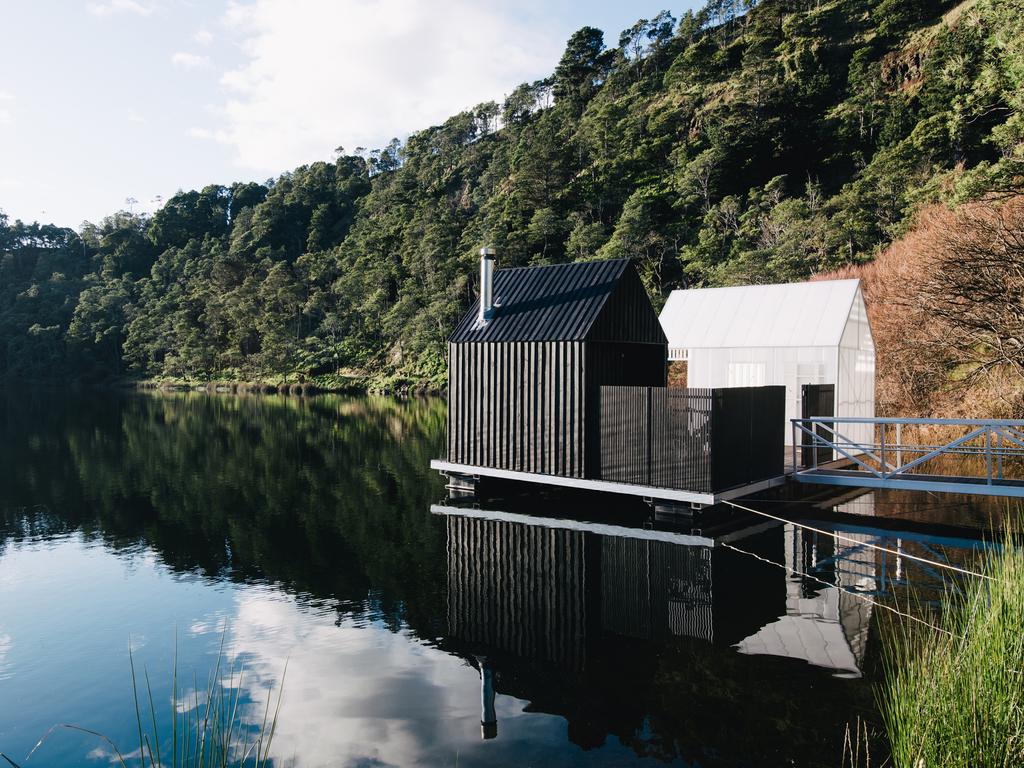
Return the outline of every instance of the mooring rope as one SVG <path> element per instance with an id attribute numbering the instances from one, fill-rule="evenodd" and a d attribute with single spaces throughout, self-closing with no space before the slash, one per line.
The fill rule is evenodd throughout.
<path id="1" fill-rule="evenodd" d="M 722 543 L 718 545 L 742 554 L 747 555 L 761 561 L 781 568 L 788 572 L 817 582 L 827 587 L 835 588 L 842 592 L 858 598 L 872 606 L 887 610 L 901 617 L 918 623 L 930 629 L 954 637 L 958 636 L 945 629 L 908 613 L 903 612 L 889 605 L 877 601 L 868 596 L 826 581 L 813 575 L 798 570 L 727 543 Z"/>
<path id="2" fill-rule="evenodd" d="M 999 581 L 995 577 L 950 564 L 931 560 L 902 551 L 895 550 L 875 544 L 868 543 L 858 539 L 844 535 L 836 531 L 830 531 L 783 518 L 773 514 L 741 505 L 731 501 L 724 501 L 724 503 L 741 510 L 780 522 L 798 527 L 817 533 L 835 538 L 890 554 L 900 558 L 904 558 L 962 574 L 992 581 Z"/>

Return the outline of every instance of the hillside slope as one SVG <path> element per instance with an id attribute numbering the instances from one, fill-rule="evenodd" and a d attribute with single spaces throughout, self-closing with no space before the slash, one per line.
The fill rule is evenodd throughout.
<path id="1" fill-rule="evenodd" d="M 735 0 L 714 0 L 704 11 L 676 20 L 666 12 L 637 23 L 608 48 L 600 31 L 586 27 L 572 36 L 551 78 L 516 88 L 502 104 L 483 104 L 375 152 L 302 166 L 266 185 L 240 184 L 179 193 L 150 219 L 122 212 L 79 233 L 0 219 L 0 370 L 6 377 L 121 375 L 248 379 L 284 375 L 306 377 L 346 370 L 372 372 L 376 380 L 442 381 L 445 339 L 474 294 L 475 249 L 493 242 L 504 266 L 626 256 L 637 258 L 647 288 L 657 303 L 675 286 L 793 280 L 867 261 L 906 230 L 921 205 L 1011 194 L 1020 186 L 1024 146 L 1024 0 L 970 0 L 960 4 L 922 0 L 766 0 L 741 14 Z"/>

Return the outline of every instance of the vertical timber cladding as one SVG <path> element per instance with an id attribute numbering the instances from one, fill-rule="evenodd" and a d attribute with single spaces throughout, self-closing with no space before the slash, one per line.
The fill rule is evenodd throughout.
<path id="1" fill-rule="evenodd" d="M 598 476 L 600 443 L 597 412 L 600 385 L 665 386 L 667 341 L 636 270 L 630 261 L 625 259 L 503 269 L 494 272 L 494 307 L 491 316 L 481 320 L 476 303 L 449 338 L 449 461 L 462 464 L 581 478 Z"/>
<path id="2" fill-rule="evenodd" d="M 449 461 L 471 465 L 573 477 L 584 477 L 584 444 L 583 343 L 570 341 L 480 342 L 449 344 L 450 385 L 449 390 Z"/>

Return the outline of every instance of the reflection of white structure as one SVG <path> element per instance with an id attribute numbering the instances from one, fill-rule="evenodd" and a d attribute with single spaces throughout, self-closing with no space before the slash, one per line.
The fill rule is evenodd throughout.
<path id="1" fill-rule="evenodd" d="M 737 644 L 737 649 L 744 654 L 780 656 L 802 660 L 814 665 L 835 670 L 841 676 L 859 677 L 864 659 L 872 607 L 871 603 L 852 593 L 858 590 L 872 591 L 876 585 L 873 551 L 856 551 L 858 546 L 849 539 L 867 542 L 872 538 L 868 535 L 844 533 L 842 539 L 834 539 L 836 559 L 836 586 L 824 586 L 809 596 L 804 596 L 803 579 L 797 572 L 815 559 L 815 553 L 805 552 L 804 538 L 793 525 L 785 525 L 787 581 L 787 614 Z"/>
<path id="2" fill-rule="evenodd" d="M 659 317 L 669 343 L 669 360 L 687 361 L 687 386 L 701 388 L 776 385 L 787 386 L 786 442 L 793 442 L 787 420 L 801 417 L 801 386 L 805 384 L 835 384 L 835 414 L 810 414 L 864 417 L 874 417 L 875 350 L 859 280 L 837 280 L 777 285 L 762 285 L 673 291 Z M 871 441 L 870 426 L 843 429 L 847 437 Z"/>

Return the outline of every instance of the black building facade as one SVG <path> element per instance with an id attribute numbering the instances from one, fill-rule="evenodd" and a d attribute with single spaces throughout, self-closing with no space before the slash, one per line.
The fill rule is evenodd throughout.
<path id="1" fill-rule="evenodd" d="M 581 478 L 600 477 L 600 386 L 613 385 L 665 387 L 668 343 L 634 265 L 628 260 L 608 260 L 537 267 L 504 269 L 493 272 L 493 283 L 483 291 L 485 308 L 477 301 L 449 339 L 449 461 L 462 464 Z M 482 270 L 484 283 L 491 273 Z"/>

